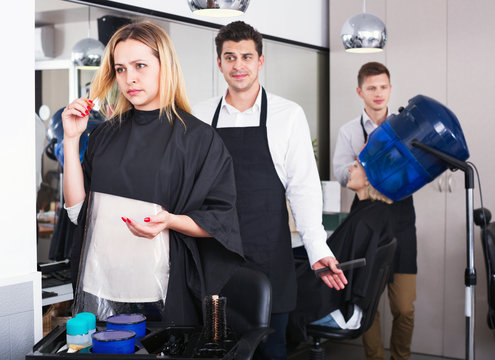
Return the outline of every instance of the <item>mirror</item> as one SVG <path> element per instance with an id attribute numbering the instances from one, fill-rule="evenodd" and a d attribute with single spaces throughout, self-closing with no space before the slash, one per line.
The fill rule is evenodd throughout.
<path id="1" fill-rule="evenodd" d="M 96 67 L 78 67 L 70 61 L 73 45 L 84 38 L 90 37 L 106 43 L 102 37 L 109 36 L 102 30 L 113 23 L 122 25 L 117 19 L 148 20 L 161 25 L 169 34 L 173 42 L 180 60 L 191 105 L 225 92 L 226 84 L 222 75 L 217 69 L 214 39 L 217 33 L 217 29 L 176 20 L 153 17 L 144 14 L 92 6 L 88 25 L 88 6 L 77 3 L 59 0 L 36 1 L 36 26 L 53 25 L 53 58 L 36 58 L 36 110 L 42 105 L 47 105 L 51 110 L 50 119 L 42 121 L 47 132 L 54 114 L 78 96 L 84 95 L 95 71 Z M 321 180 L 329 179 L 329 86 L 328 82 L 329 56 L 328 52 L 271 39 L 264 39 L 265 66 L 260 76 L 260 82 L 266 86 L 267 90 L 296 102 L 302 106 L 308 119 L 312 139 L 317 139 L 317 153 Z M 53 245 L 53 231 L 58 223 L 57 211 L 60 207 L 62 185 L 60 164 L 44 152 L 42 160 L 42 181 L 38 197 L 38 216 L 41 226 L 38 241 L 38 262 L 58 260 L 50 255 L 50 249 Z M 42 140 L 44 149 L 49 145 L 51 138 L 45 134 Z"/>

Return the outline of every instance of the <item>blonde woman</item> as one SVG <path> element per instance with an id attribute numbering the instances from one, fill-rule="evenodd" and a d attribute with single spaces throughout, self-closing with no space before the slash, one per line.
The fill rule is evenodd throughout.
<path id="1" fill-rule="evenodd" d="M 214 130 L 191 115 L 181 70 L 172 43 L 164 30 L 150 21 L 128 25 L 118 30 L 109 41 L 100 68 L 93 81 L 89 99 L 79 98 L 68 105 L 63 112 L 65 165 L 64 170 L 64 189 L 65 203 L 70 219 L 79 226 L 72 251 L 73 281 L 75 296 L 75 312 L 92 311 L 101 320 L 118 313 L 143 313 L 150 319 L 177 325 L 192 325 L 201 323 L 201 300 L 205 295 L 217 293 L 243 258 L 235 206 L 235 188 L 232 161 L 221 140 Z M 87 121 L 96 99 L 108 107 L 111 117 L 92 132 L 82 164 L 79 160 L 79 137 L 86 127 Z"/>

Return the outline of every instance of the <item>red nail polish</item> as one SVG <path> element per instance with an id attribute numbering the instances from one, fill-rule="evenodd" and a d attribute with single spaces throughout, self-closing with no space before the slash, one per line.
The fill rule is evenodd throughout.
<path id="1" fill-rule="evenodd" d="M 87 106 L 87 110 L 90 111 L 91 111 L 91 107 L 89 106 Z"/>
<path id="2" fill-rule="evenodd" d="M 123 217 L 120 218 L 125 222 L 126 222 L 126 219 Z"/>
<path id="3" fill-rule="evenodd" d="M 89 111 L 86 111 L 85 114 L 88 115 L 89 115 Z"/>
<path id="4" fill-rule="evenodd" d="M 144 222 L 150 222 L 150 218 L 149 217 L 145 217 L 147 218 L 144 218 Z"/>
<path id="5" fill-rule="evenodd" d="M 87 100 L 91 103 L 93 103 L 93 101 L 89 99 Z"/>
<path id="6" fill-rule="evenodd" d="M 127 217 L 127 221 L 130 225 L 131 222 L 132 221 L 128 218 Z"/>

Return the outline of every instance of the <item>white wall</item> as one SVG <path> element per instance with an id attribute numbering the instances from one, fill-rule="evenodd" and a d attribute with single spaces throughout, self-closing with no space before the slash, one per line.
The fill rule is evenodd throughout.
<path id="1" fill-rule="evenodd" d="M 40 277 L 36 270 L 35 176 L 35 165 L 34 86 L 34 0 L 9 3 L 9 12 L 13 16 L 4 16 L 0 24 L 0 31 L 3 35 L 3 55 L 0 60 L 2 71 L 3 84 L 0 88 L 0 96 L 2 135 L 0 142 L 0 162 L 2 169 L 0 188 L 0 227 L 2 231 L 0 246 L 0 287 L 29 282 L 33 284 L 34 301 L 37 305 L 31 322 L 35 327 L 35 339 L 41 336 L 41 300 Z M 0 307 L 14 299 L 6 299 L 3 295 L 0 301 Z"/>
<path id="2" fill-rule="evenodd" d="M 2 137 L 0 141 L 0 162 L 2 166 L 2 184 L 0 188 L 0 196 L 2 203 L 0 210 L 0 225 L 2 229 L 2 240 L 0 244 L 0 277 L 20 275 L 36 270 L 35 237 L 35 194 L 34 121 L 34 78 L 33 74 L 34 64 L 34 0 L 30 0 L 17 5 L 13 4 L 12 14 L 16 14 L 15 7 L 21 13 L 26 15 L 5 17 L 0 24 L 1 33 L 11 35 L 3 37 L 4 49 L 11 49 L 5 52 L 0 60 L 4 85 L 0 86 Z"/>
<path id="3" fill-rule="evenodd" d="M 237 20 L 241 20 L 250 24 L 263 34 L 265 34 L 323 47 L 328 47 L 328 0 L 322 0 L 252 0 L 245 14 L 238 17 L 222 19 L 193 15 L 186 0 L 123 0 L 114 2 L 146 8 L 195 19 L 224 25 Z"/>
<path id="4" fill-rule="evenodd" d="M 493 18 L 495 7 L 493 0 L 477 0 L 467 2 L 463 0 L 376 0 L 367 2 L 367 11 L 380 17 L 387 26 L 389 40 L 383 53 L 372 55 L 351 54 L 345 53 L 339 37 L 341 28 L 347 18 L 362 11 L 362 0 L 330 0 L 330 104 L 331 150 L 333 154 L 338 129 L 342 124 L 359 115 L 362 109 L 362 101 L 355 93 L 357 72 L 362 64 L 369 61 L 382 61 L 391 71 L 392 92 L 390 110 L 396 113 L 399 106 L 406 106 L 409 99 L 418 94 L 430 96 L 448 106 L 459 118 L 471 155 L 470 159 L 479 169 L 484 192 L 484 206 L 495 212 L 495 172 L 490 158 L 495 128 L 494 116 L 495 110 L 491 88 L 495 82 L 493 67 L 494 48 L 490 46 L 495 29 Z M 448 173 L 438 178 L 445 182 L 451 177 L 452 191 L 438 191 L 438 181 L 431 182 L 414 195 L 417 218 L 418 248 L 418 282 L 416 308 L 416 322 L 413 340 L 413 351 L 459 358 L 464 357 L 464 270 L 466 266 L 466 237 L 464 187 L 463 175 L 459 172 L 452 174 Z M 487 302 L 486 297 L 486 278 L 479 236 L 479 228 L 475 227 L 476 263 L 478 282 L 476 289 L 476 359 L 491 359 L 495 351 L 493 335 L 486 325 Z M 387 344 L 390 333 L 390 315 L 385 315 L 388 325 L 381 328 Z M 343 208 L 348 208 L 351 193 L 345 191 Z M 478 185 L 475 185 L 475 207 L 479 207 Z"/>

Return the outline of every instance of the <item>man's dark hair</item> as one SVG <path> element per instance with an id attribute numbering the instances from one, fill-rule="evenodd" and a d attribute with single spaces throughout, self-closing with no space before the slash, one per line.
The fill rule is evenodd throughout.
<path id="1" fill-rule="evenodd" d="M 389 71 L 386 66 L 378 62 L 369 62 L 361 66 L 360 71 L 359 69 L 357 80 L 358 78 L 358 88 L 359 86 L 360 88 L 366 77 L 384 74 L 386 74 L 390 81 L 390 75 Z"/>
<path id="2" fill-rule="evenodd" d="M 236 21 L 222 27 L 217 35 L 215 39 L 217 54 L 220 59 L 221 55 L 222 49 L 224 41 L 230 41 L 239 42 L 243 40 L 253 40 L 255 44 L 256 49 L 258 56 L 262 56 L 262 35 L 255 29 L 251 26 L 247 24 L 242 21 Z"/>

